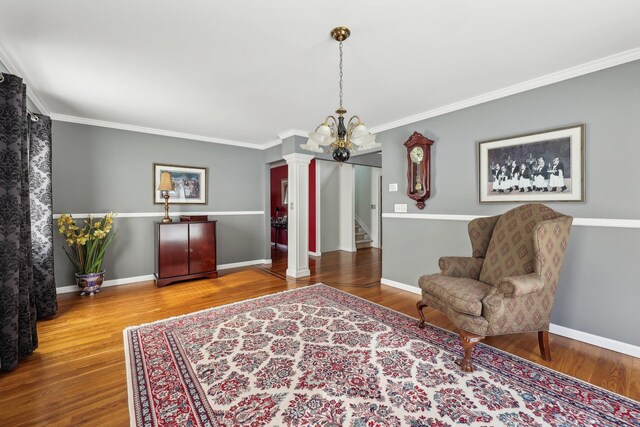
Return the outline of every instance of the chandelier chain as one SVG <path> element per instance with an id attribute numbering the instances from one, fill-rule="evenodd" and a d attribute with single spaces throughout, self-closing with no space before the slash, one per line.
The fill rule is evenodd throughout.
<path id="1" fill-rule="evenodd" d="M 343 45 L 342 41 L 340 41 L 339 46 L 339 105 L 340 109 L 343 109 Z"/>

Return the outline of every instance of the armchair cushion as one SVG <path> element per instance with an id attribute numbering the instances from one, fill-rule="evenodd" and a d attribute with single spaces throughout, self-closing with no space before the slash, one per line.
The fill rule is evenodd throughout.
<path id="1" fill-rule="evenodd" d="M 534 272 L 535 255 L 533 234 L 535 226 L 540 222 L 557 218 L 560 214 L 541 204 L 527 204 L 511 210 L 502 215 L 495 225 L 487 251 L 484 264 L 479 279 L 481 281 L 496 286 L 500 283 L 502 278 L 507 277 L 527 275 Z"/>
<path id="2" fill-rule="evenodd" d="M 480 316 L 482 311 L 482 301 L 494 288 L 489 285 L 473 279 L 457 277 L 450 277 L 440 274 L 422 276 L 419 280 L 420 288 L 427 293 L 433 295 L 458 312 L 474 316 Z"/>
<path id="3" fill-rule="evenodd" d="M 519 296 L 541 291 L 546 286 L 544 282 L 537 273 L 531 273 L 531 274 L 520 276 L 515 276 L 503 278 L 498 285 L 498 290 L 505 296 L 511 297 L 514 296 Z"/>
<path id="4" fill-rule="evenodd" d="M 485 258 L 463 257 L 447 256 L 439 258 L 439 266 L 441 269 L 443 275 L 451 277 L 463 277 L 478 280 L 480 273 Z"/>

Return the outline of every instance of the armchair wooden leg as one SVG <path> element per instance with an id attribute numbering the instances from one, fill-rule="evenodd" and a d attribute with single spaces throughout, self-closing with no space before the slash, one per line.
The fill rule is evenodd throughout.
<path id="1" fill-rule="evenodd" d="M 421 300 L 420 300 L 416 303 L 416 307 L 421 320 L 420 321 L 418 325 L 419 329 L 423 329 L 425 325 L 425 319 L 424 314 L 422 310 L 428 306 Z"/>
<path id="2" fill-rule="evenodd" d="M 541 356 L 542 356 L 543 360 L 548 361 L 552 361 L 551 357 L 550 348 L 549 344 L 548 331 L 538 331 L 538 338 Z"/>
<path id="3" fill-rule="evenodd" d="M 460 366 L 463 371 L 469 372 L 473 372 L 474 368 L 472 362 L 472 354 L 474 346 L 486 337 L 478 335 L 462 330 L 459 330 L 459 334 L 465 354 L 464 358 L 460 362 Z"/>

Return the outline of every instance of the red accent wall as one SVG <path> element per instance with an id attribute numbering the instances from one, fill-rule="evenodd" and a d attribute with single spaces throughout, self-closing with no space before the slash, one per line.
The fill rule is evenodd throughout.
<path id="1" fill-rule="evenodd" d="M 279 216 L 289 215 L 288 214 L 287 206 L 282 204 L 281 180 L 288 178 L 288 165 L 270 169 L 270 190 L 271 204 L 270 217 L 275 217 L 276 215 L 275 208 L 280 207 Z M 279 239 L 278 243 L 287 245 L 288 241 L 286 232 L 281 231 L 279 234 Z M 275 230 L 271 227 L 271 242 L 275 242 Z"/>
<path id="2" fill-rule="evenodd" d="M 271 204 L 270 217 L 275 217 L 275 208 L 280 207 L 279 216 L 288 215 L 287 206 L 282 204 L 281 181 L 288 178 L 288 166 L 284 165 L 270 170 L 270 190 Z M 309 250 L 315 253 L 316 249 L 316 163 L 314 158 L 310 163 L 309 172 Z M 288 238 L 287 233 L 281 231 L 278 243 L 288 245 Z M 272 227 L 271 232 L 271 241 L 275 243 L 275 231 Z"/>
<path id="3" fill-rule="evenodd" d="M 313 158 L 310 163 L 309 170 L 309 251 L 314 252 L 316 251 L 316 162 Z"/>

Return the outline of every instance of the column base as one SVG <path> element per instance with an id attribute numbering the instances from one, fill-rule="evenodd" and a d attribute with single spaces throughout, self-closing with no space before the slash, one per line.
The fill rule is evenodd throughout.
<path id="1" fill-rule="evenodd" d="M 298 270 L 292 269 L 287 269 L 286 272 L 286 276 L 296 278 L 302 277 L 306 277 L 310 276 L 310 270 L 307 268 Z"/>

